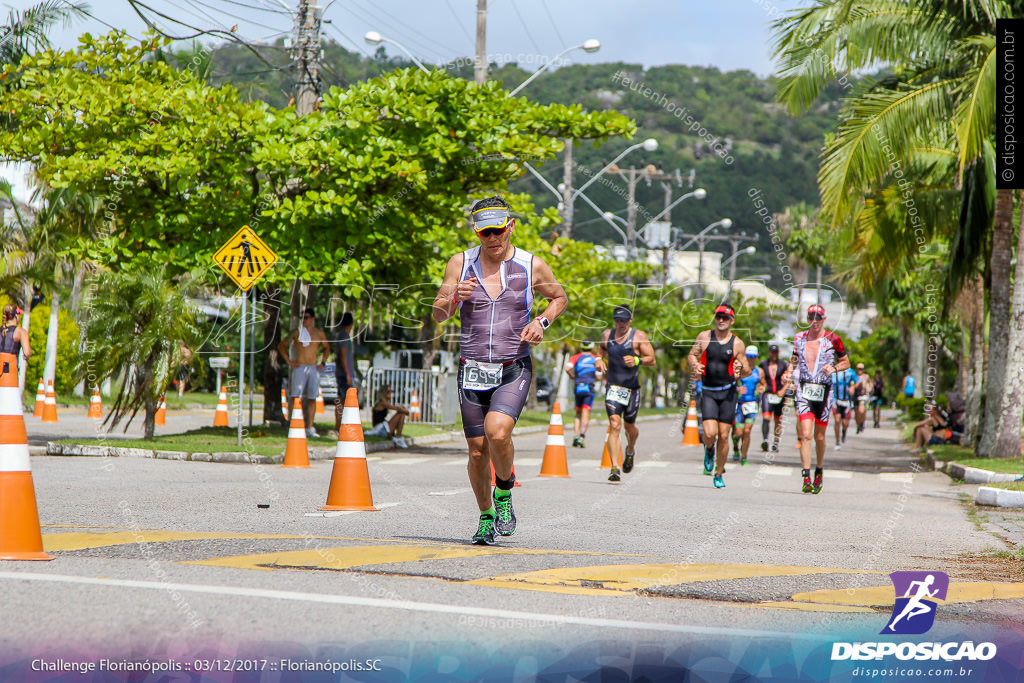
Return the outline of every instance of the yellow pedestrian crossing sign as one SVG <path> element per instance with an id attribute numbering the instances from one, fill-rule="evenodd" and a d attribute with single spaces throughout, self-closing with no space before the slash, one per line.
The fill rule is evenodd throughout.
<path id="1" fill-rule="evenodd" d="M 243 291 L 249 291 L 278 260 L 278 256 L 246 224 L 215 253 L 214 260 Z"/>

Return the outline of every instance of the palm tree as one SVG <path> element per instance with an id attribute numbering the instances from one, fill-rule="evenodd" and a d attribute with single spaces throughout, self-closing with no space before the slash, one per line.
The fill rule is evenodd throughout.
<path id="1" fill-rule="evenodd" d="M 946 300 L 953 299 L 964 282 L 983 269 L 982 255 L 991 252 L 990 278 L 985 284 L 990 296 L 992 352 L 986 375 L 987 401 L 980 455 L 994 454 L 992 444 L 1012 441 L 995 428 L 999 411 L 1017 416 L 1012 431 L 1018 437 L 1016 448 L 1002 455 L 1019 455 L 1020 401 L 1014 404 L 1005 380 L 1013 350 L 1024 344 L 1024 333 L 1011 327 L 1009 260 L 1012 243 L 1012 192 L 1001 192 L 993 207 L 984 206 L 985 188 L 993 186 L 994 165 L 985 162 L 995 123 L 995 19 L 1013 16 L 1011 4 L 1002 0 L 822 0 L 777 22 L 776 54 L 782 59 L 779 97 L 794 112 L 808 108 L 835 73 L 887 69 L 885 76 L 869 80 L 844 103 L 835 134 L 827 140 L 819 175 L 823 211 L 836 227 L 855 225 L 854 247 L 874 278 L 908 260 L 913 261 L 919 248 L 934 236 L 952 243 L 959 258 L 948 259 Z M 931 211 L 935 220 L 911 222 L 923 208 Z M 951 195 L 960 197 L 955 211 L 947 207 Z M 911 207 L 893 199 L 916 199 Z M 1011 429 L 1009 418 L 999 430 Z"/>
<path id="2" fill-rule="evenodd" d="M 140 409 L 144 410 L 145 439 L 153 439 L 157 401 L 170 383 L 178 366 L 181 346 L 196 349 L 203 338 L 204 328 L 200 313 L 187 299 L 199 287 L 195 278 L 185 278 L 176 286 L 166 279 L 166 265 L 140 264 L 131 270 L 99 273 L 88 290 L 87 301 L 90 314 L 83 327 L 85 346 L 78 369 L 79 374 L 88 373 L 98 381 L 118 375 L 124 378 L 107 420 L 114 427 L 127 415 L 126 429 Z"/>
<path id="3" fill-rule="evenodd" d="M 84 18 L 89 8 L 85 3 L 60 0 L 46 0 L 22 11 L 10 10 L 4 23 L 0 25 L 0 64 L 17 64 L 26 54 L 51 47 L 46 34 L 48 30 L 58 24 L 69 25 L 73 18 Z"/>

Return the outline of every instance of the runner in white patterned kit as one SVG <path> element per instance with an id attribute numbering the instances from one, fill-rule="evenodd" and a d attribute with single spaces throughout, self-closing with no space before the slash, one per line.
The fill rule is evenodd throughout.
<path id="1" fill-rule="evenodd" d="M 792 358 L 783 378 L 783 383 L 792 379 L 798 419 L 803 481 L 802 492 L 818 494 L 822 488 L 824 454 L 826 450 L 826 433 L 833 402 L 832 386 L 835 373 L 850 368 L 850 362 L 840 337 L 833 332 L 824 330 L 825 309 L 816 303 L 808 308 L 809 329 L 795 335 Z M 812 431 L 816 455 L 816 466 L 813 483 L 810 477 L 811 447 Z"/>
<path id="2" fill-rule="evenodd" d="M 508 204 L 498 196 L 478 201 L 471 210 L 474 229 L 482 244 L 453 256 L 447 264 L 442 284 L 433 304 L 433 319 L 441 323 L 459 312 L 461 328 L 461 356 L 458 377 L 460 407 L 469 451 L 468 474 L 481 513 L 478 529 L 472 542 L 482 545 L 493 545 L 495 532 L 509 536 L 516 530 L 516 519 L 511 502 L 511 490 L 514 485 L 512 431 L 529 394 L 533 371 L 529 345 L 542 342 L 545 329 L 566 309 L 567 297 L 544 260 L 511 245 L 510 238 L 516 224 Z M 548 300 L 548 306 L 539 317 L 529 320 L 535 292 Z M 492 463 L 495 475 L 493 498 L 490 486 Z"/>

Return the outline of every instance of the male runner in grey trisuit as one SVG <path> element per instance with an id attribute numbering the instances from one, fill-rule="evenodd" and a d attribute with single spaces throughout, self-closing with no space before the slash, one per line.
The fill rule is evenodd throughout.
<path id="1" fill-rule="evenodd" d="M 459 311 L 461 328 L 461 355 L 458 381 L 463 427 L 469 450 L 468 474 L 481 514 L 474 544 L 493 545 L 495 532 L 509 536 L 516 530 L 516 519 L 511 502 L 511 490 L 514 485 L 512 431 L 527 399 L 533 375 L 529 345 L 542 342 L 545 330 L 566 309 L 567 297 L 544 260 L 511 245 L 510 238 L 516 224 L 508 204 L 498 196 L 478 201 L 472 208 L 472 222 L 481 245 L 455 255 L 449 260 L 439 292 L 433 303 L 433 320 L 443 322 Z M 540 316 L 530 321 L 535 291 L 548 300 L 548 306 Z M 492 463 L 495 476 L 493 499 L 490 484 Z"/>
<path id="2" fill-rule="evenodd" d="M 627 306 L 619 305 L 613 311 L 614 330 L 604 330 L 600 347 L 601 358 L 597 369 L 606 373 L 606 391 L 605 406 L 609 421 L 607 448 L 613 462 L 608 480 L 613 482 L 620 481 L 620 472 L 614 460 L 621 447 L 620 430 L 624 422 L 627 440 L 621 472 L 630 473 L 634 466 L 635 446 L 639 433 L 635 423 L 639 407 L 639 369 L 641 365 L 651 367 L 656 364 L 655 353 L 647 334 L 640 330 L 631 328 L 632 312 Z"/>

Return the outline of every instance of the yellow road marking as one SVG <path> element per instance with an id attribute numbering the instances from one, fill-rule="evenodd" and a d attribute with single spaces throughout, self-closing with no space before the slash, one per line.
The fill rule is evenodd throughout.
<path id="1" fill-rule="evenodd" d="M 891 607 L 895 601 L 894 587 L 890 586 L 866 587 L 849 590 L 824 590 L 801 593 L 792 596 L 792 600 L 799 602 L 841 605 L 884 607 Z M 1024 598 L 1024 583 L 960 582 L 950 584 L 945 603 L 975 602 L 983 600 Z"/>
<path id="2" fill-rule="evenodd" d="M 864 573 L 857 570 L 758 564 L 633 564 L 629 565 L 606 565 L 576 568 L 562 568 L 513 574 L 470 581 L 470 584 L 551 592 L 596 595 L 623 594 L 638 589 L 646 589 L 654 586 L 767 576 L 787 576 L 840 573 Z"/>
<path id="3" fill-rule="evenodd" d="M 751 603 L 734 603 L 738 606 L 753 608 L 776 609 L 796 611 L 815 611 L 834 612 L 857 613 L 873 613 L 877 610 L 868 607 L 864 607 L 841 605 L 828 605 L 782 601 L 767 601 L 769 602 Z"/>
<path id="4" fill-rule="evenodd" d="M 126 544 L 183 541 L 214 539 L 291 539 L 304 538 L 303 536 L 263 534 L 242 534 L 211 532 L 182 532 L 151 530 L 141 530 L 137 531 L 117 531 L 101 533 L 78 532 L 46 534 L 42 535 L 44 549 L 48 551 L 69 551 Z"/>
<path id="5" fill-rule="evenodd" d="M 277 552 L 238 556 L 232 556 L 187 562 L 183 563 L 237 568 L 269 570 L 279 568 L 346 569 L 363 566 L 432 560 L 474 557 L 503 554 L 530 555 L 565 554 L 577 554 L 570 551 L 558 551 L 511 549 L 478 546 L 398 545 L 379 546 L 348 546 Z"/>

